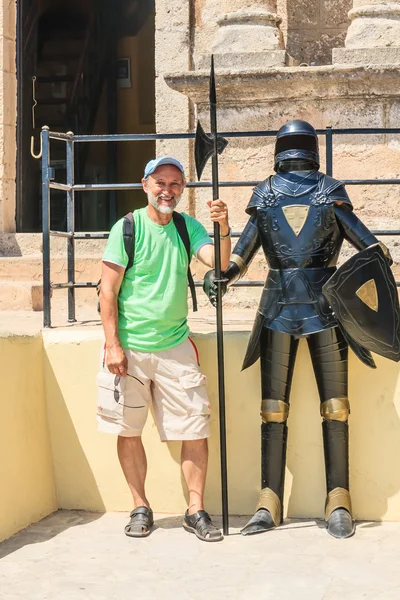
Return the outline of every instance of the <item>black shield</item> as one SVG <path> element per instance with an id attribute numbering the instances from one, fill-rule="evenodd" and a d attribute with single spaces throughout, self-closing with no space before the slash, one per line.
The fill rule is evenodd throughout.
<path id="1" fill-rule="evenodd" d="M 341 325 L 352 338 L 363 347 L 386 358 L 396 361 L 400 361 L 400 314 L 398 294 L 395 281 L 391 269 L 379 244 L 375 244 L 353 256 L 339 268 L 323 287 L 323 291 Z"/>

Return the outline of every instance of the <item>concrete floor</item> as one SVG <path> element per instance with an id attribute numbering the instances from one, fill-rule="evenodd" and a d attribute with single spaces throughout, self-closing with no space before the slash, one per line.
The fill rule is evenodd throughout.
<path id="1" fill-rule="evenodd" d="M 59 511 L 0 544 L 0 596 L 1 600 L 160 600 L 268 599 L 291 600 L 305 599 L 310 600 L 400 600 L 400 523 L 359 523 L 355 537 L 347 540 L 335 540 L 326 533 L 322 522 L 308 521 L 293 521 L 270 533 L 244 538 L 237 533 L 246 521 L 246 517 L 231 517 L 231 535 L 220 543 L 206 544 L 182 529 L 180 516 L 156 515 L 156 528 L 148 538 L 139 540 L 126 537 L 123 532 L 128 516 L 122 513 L 95 514 L 77 511 Z"/>

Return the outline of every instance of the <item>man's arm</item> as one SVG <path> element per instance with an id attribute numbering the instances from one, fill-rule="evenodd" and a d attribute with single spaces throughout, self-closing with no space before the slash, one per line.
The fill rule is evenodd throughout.
<path id="1" fill-rule="evenodd" d="M 231 249 L 230 227 L 229 226 L 227 205 L 222 200 L 217 200 L 215 201 L 208 201 L 208 205 L 210 209 L 210 217 L 213 222 L 218 222 L 220 226 L 220 237 L 221 265 L 222 272 L 228 268 L 229 264 Z M 208 267 L 214 268 L 215 264 L 215 254 L 214 245 L 210 244 L 206 244 L 197 251 L 197 258 Z"/>
<path id="2" fill-rule="evenodd" d="M 106 363 L 110 372 L 123 377 L 127 376 L 127 359 L 123 350 L 122 350 L 118 333 L 118 295 L 125 272 L 125 268 L 103 260 L 102 268 L 100 300 L 101 310 L 101 317 L 105 335 L 106 345 Z"/>
<path id="3" fill-rule="evenodd" d="M 207 244 L 202 246 L 197 253 L 197 257 L 202 263 L 211 268 L 214 268 L 215 264 L 215 252 L 213 244 Z M 229 261 L 231 250 L 231 242 L 230 237 L 224 240 L 222 239 L 220 240 L 221 260 L 221 269 L 222 271 L 226 270 L 229 265 Z"/>

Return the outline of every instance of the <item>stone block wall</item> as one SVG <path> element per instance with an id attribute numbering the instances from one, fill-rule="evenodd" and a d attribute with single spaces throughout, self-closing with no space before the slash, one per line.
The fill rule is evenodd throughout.
<path id="1" fill-rule="evenodd" d="M 352 6 L 352 0 L 286 0 L 278 4 L 278 10 L 283 19 L 281 27 L 286 41 L 286 47 L 288 52 L 298 64 L 305 63 L 319 65 L 332 64 L 332 49 L 344 46 L 347 30 L 350 23 L 347 15 Z"/>
<path id="2" fill-rule="evenodd" d="M 197 0 L 194 4 L 193 24 L 194 28 L 193 35 L 194 41 L 193 45 L 195 66 L 201 64 L 203 55 L 208 55 L 218 33 L 218 21 L 223 14 L 229 14 L 236 11 L 265 10 L 277 13 L 281 20 L 279 29 L 282 35 L 288 54 L 299 64 L 303 63 L 319 65 L 332 64 L 332 49 L 343 46 L 350 22 L 347 15 L 352 7 L 352 0 L 287 0 L 267 1 L 257 0 L 229 1 Z M 246 36 L 242 36 L 241 43 L 246 43 Z"/>
<path id="3" fill-rule="evenodd" d="M 16 74 L 16 0 L 4 0 L 0 4 L 0 231 L 14 232 L 15 226 L 16 188 L 15 184 L 16 172 L 16 117 L 17 113 L 16 96 L 17 91 Z"/>

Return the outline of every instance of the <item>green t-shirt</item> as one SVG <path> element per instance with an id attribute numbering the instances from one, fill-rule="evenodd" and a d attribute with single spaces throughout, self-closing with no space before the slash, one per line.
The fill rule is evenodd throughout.
<path id="1" fill-rule="evenodd" d="M 184 341 L 190 335 L 187 323 L 188 305 L 187 297 L 188 291 L 187 273 L 188 259 L 186 250 L 172 219 L 166 226 L 155 224 L 147 215 L 146 207 L 134 211 L 135 238 L 134 265 L 125 273 L 118 299 L 118 316 L 119 335 L 122 347 L 143 352 L 154 352 L 167 350 Z M 129 256 L 125 253 L 122 231 L 123 219 L 120 219 L 111 230 L 102 260 L 126 267 Z M 205 229 L 197 220 L 181 212 L 185 220 L 189 236 L 191 255 L 195 256 L 201 246 L 212 242 Z"/>

